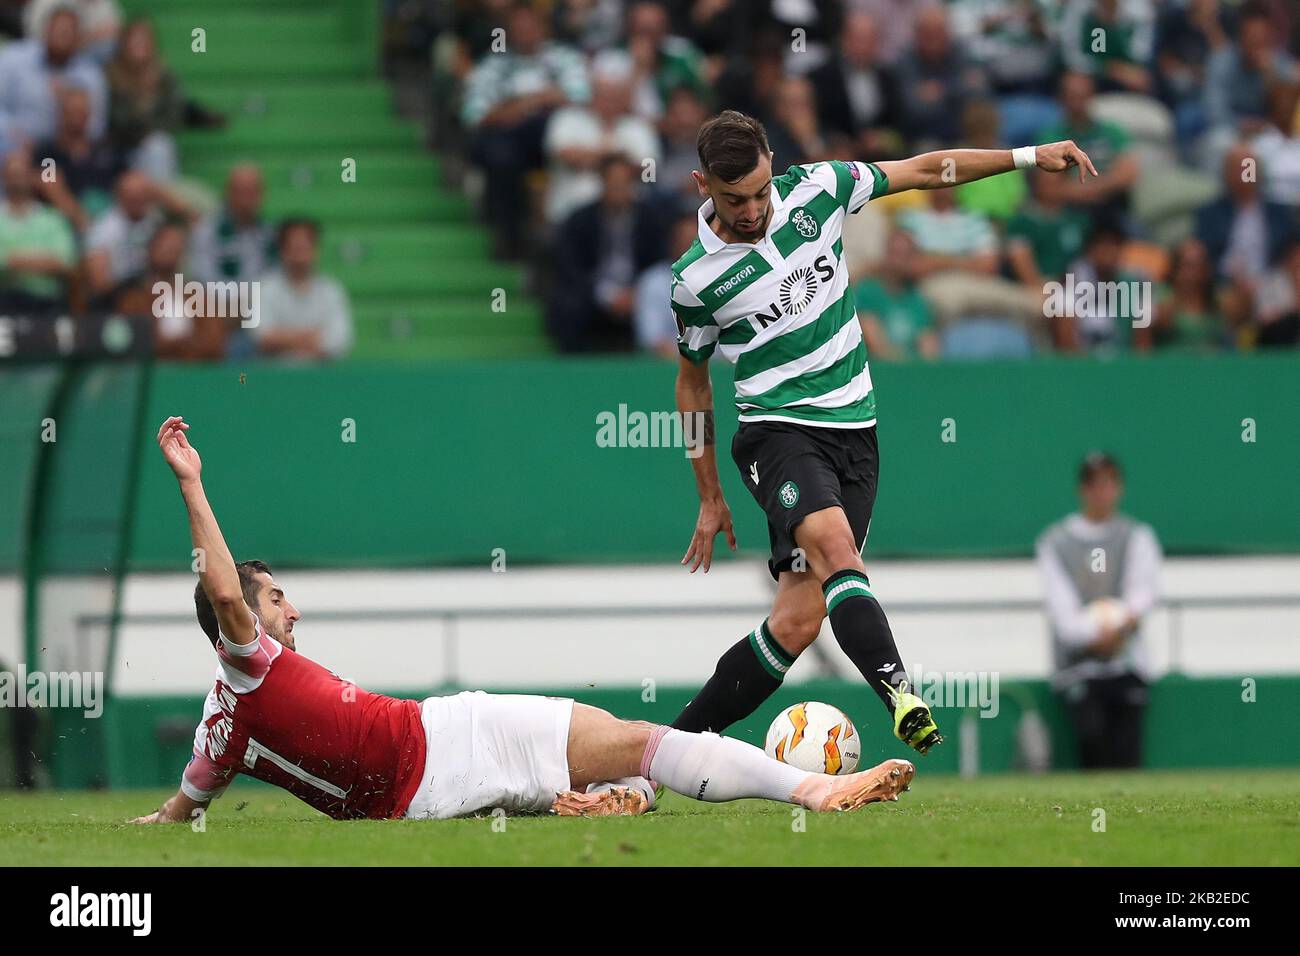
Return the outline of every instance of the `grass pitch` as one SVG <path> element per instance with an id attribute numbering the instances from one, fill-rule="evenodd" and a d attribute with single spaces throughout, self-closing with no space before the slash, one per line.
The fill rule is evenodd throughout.
<path id="1" fill-rule="evenodd" d="M 121 821 L 153 809 L 169 794 L 163 791 L 41 793 L 0 798 L 0 865 L 838 865 L 872 865 L 887 845 L 913 865 L 1300 865 L 1300 772 L 1236 770 L 1087 775 L 1001 776 L 968 781 L 952 777 L 926 777 L 924 769 L 897 804 L 873 805 L 851 815 L 806 815 L 801 824 L 790 808 L 752 800 L 716 806 L 669 795 L 656 813 L 638 818 L 571 819 L 532 817 L 490 819 L 334 823 L 280 791 L 259 784 L 236 783 L 208 814 L 205 833 L 187 826 L 133 827 Z M 1099 810 L 1104 810 L 1105 832 L 1096 832 Z"/>

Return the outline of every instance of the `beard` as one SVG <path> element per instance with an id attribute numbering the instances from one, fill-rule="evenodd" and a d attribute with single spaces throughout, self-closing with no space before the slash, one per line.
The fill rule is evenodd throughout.
<path id="1" fill-rule="evenodd" d="M 767 209 L 756 225 L 743 226 L 736 222 L 727 224 L 729 230 L 738 236 L 746 240 L 753 240 L 763 236 L 771 214 L 771 205 Z"/>

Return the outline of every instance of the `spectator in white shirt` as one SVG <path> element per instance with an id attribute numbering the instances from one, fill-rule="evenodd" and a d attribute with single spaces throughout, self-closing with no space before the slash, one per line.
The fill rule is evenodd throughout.
<path id="1" fill-rule="evenodd" d="M 990 219 L 981 212 L 964 210 L 958 207 L 955 189 L 939 189 L 929 193 L 930 205 L 906 210 L 898 218 L 898 225 L 911 235 L 916 244 L 918 252 L 914 266 L 916 276 L 921 279 L 938 273 L 958 272 L 994 275 L 998 266 L 998 239 Z"/>
<path id="2" fill-rule="evenodd" d="M 1269 201 L 1300 208 L 1300 130 L 1295 129 L 1295 118 L 1300 112 L 1300 83 L 1283 83 L 1272 86 L 1268 92 L 1269 112 L 1269 124 L 1250 141 L 1250 147 L 1259 164 L 1265 198 Z"/>
<path id="3" fill-rule="evenodd" d="M 139 278 L 147 270 L 148 244 L 158 226 L 168 217 L 193 222 L 198 213 L 178 196 L 138 171 L 129 170 L 118 179 L 114 194 L 115 203 L 93 223 L 86 236 L 85 265 L 90 292 L 94 298 L 109 297 L 124 284 Z"/>
<path id="4" fill-rule="evenodd" d="M 277 237 L 273 224 L 267 220 L 264 210 L 265 194 L 264 177 L 259 167 L 251 163 L 241 163 L 231 168 L 227 176 L 224 205 L 203 220 L 195 231 L 190 269 L 199 281 L 253 280 L 266 273 L 275 260 Z"/>
<path id="5" fill-rule="evenodd" d="M 199 297 L 160 295 L 160 286 L 173 287 L 178 275 L 182 275 L 189 234 L 185 225 L 174 220 L 160 224 L 148 242 L 146 272 L 136 281 L 123 288 L 114 301 L 114 311 L 130 316 L 150 316 L 153 320 L 155 357 L 177 360 L 220 360 L 226 351 L 225 342 L 231 321 L 221 314 L 206 314 L 206 302 Z"/>
<path id="6" fill-rule="evenodd" d="M 1140 766 L 1143 723 L 1148 693 L 1149 666 L 1140 623 L 1158 604 L 1161 548 L 1152 528 L 1117 512 L 1124 485 L 1120 466 L 1112 456 L 1097 451 L 1086 456 L 1078 471 L 1081 509 L 1049 527 L 1038 539 L 1036 551 L 1054 652 L 1053 685 L 1062 697 L 1074 727 L 1082 767 L 1088 768 Z"/>
<path id="7" fill-rule="evenodd" d="M 319 227 L 313 220 L 288 218 L 281 224 L 279 232 L 279 251 L 280 267 L 269 272 L 260 282 L 259 301 L 252 330 L 260 355 L 305 360 L 337 359 L 344 357 L 352 348 L 354 333 L 349 302 L 345 290 L 335 278 L 321 275 L 317 270 L 320 234 Z"/>
<path id="8" fill-rule="evenodd" d="M 630 112 L 633 79 L 631 62 L 624 54 L 617 53 L 600 57 L 593 68 L 591 100 L 589 104 L 573 104 L 553 113 L 548 122 L 544 147 L 550 170 L 546 201 L 547 224 L 555 225 L 577 208 L 598 199 L 601 192 L 600 164 L 609 154 L 620 154 L 645 170 L 647 160 L 658 164 L 660 149 L 657 133 L 649 122 Z"/>
<path id="9" fill-rule="evenodd" d="M 590 94 L 585 61 L 577 50 L 547 40 L 545 23 L 532 7 L 521 3 L 510 8 L 505 47 L 488 52 L 475 66 L 465 81 L 461 118 L 472 134 L 469 158 L 484 173 L 483 212 L 493 232 L 495 255 L 504 258 L 515 258 L 524 253 L 528 215 L 526 174 L 545 165 L 543 146 L 548 117 L 554 110 L 571 103 L 585 102 Z"/>

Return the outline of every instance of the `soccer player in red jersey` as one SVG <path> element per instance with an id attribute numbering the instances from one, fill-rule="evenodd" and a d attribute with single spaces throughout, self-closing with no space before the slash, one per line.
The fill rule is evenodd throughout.
<path id="1" fill-rule="evenodd" d="M 145 824 L 190 820 L 241 773 L 272 783 L 335 819 L 450 818 L 497 808 L 518 812 L 552 810 L 565 816 L 645 813 L 654 803 L 652 779 L 681 794 L 709 802 L 762 797 L 817 811 L 850 810 L 872 802 L 897 799 L 915 773 L 909 761 L 891 760 L 864 772 L 840 776 L 810 773 L 768 758 L 760 749 L 737 740 L 619 719 L 604 711 L 568 699 L 470 692 L 418 701 L 392 698 L 364 691 L 297 652 L 293 630 L 301 616 L 261 561 L 234 562 L 201 485 L 201 458 L 185 436 L 189 426 L 179 417 L 169 417 L 158 430 L 158 445 L 177 479 L 187 509 L 193 544 L 203 561 L 195 601 L 199 622 L 217 654 L 217 672 L 178 792 L 156 811 L 133 822 Z"/>

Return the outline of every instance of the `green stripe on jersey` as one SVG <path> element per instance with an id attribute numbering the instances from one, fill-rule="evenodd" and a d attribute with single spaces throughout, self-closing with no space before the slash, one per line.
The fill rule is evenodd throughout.
<path id="1" fill-rule="evenodd" d="M 864 398 L 844 406 L 830 407 L 810 405 L 799 405 L 775 409 L 741 408 L 740 421 L 750 421 L 776 419 L 822 426 L 855 426 L 874 421 L 876 417 L 874 390 L 870 390 Z"/>
<path id="2" fill-rule="evenodd" d="M 840 207 L 835 197 L 825 192 L 821 192 L 800 208 L 804 214 L 816 221 L 818 227 L 815 234 L 811 235 L 801 232 L 798 224 L 792 220 L 783 225 L 774 233 L 772 240 L 783 257 L 788 258 L 794 250 L 805 243 L 817 238 L 826 222 Z"/>
<path id="3" fill-rule="evenodd" d="M 702 328 L 713 324 L 712 313 L 707 307 L 684 305 L 673 300 L 671 306 L 674 313 L 686 327 Z"/>
<path id="4" fill-rule="evenodd" d="M 722 355 L 736 364 L 736 404 L 742 421 L 778 419 L 832 427 L 864 427 L 874 422 L 875 406 L 865 348 L 856 321 L 841 232 L 845 209 L 870 197 L 871 191 L 887 181 L 876 167 L 862 163 L 824 162 L 793 167 L 772 181 L 772 220 L 768 234 L 753 245 L 723 242 L 703 227 L 699 239 L 703 255 L 695 247 L 674 266 L 674 312 L 685 327 L 683 354 L 697 362 L 714 351 L 713 336 Z"/>
<path id="5" fill-rule="evenodd" d="M 845 387 L 866 368 L 867 355 L 864 341 L 859 340 L 857 346 L 849 353 L 826 368 L 790 379 L 758 395 L 738 397 L 738 404 L 752 407 L 756 406 L 767 409 L 775 409 L 803 399 L 811 399 Z"/>
<path id="6" fill-rule="evenodd" d="M 856 319 L 851 293 L 847 289 L 840 299 L 828 306 L 816 320 L 759 345 L 737 357 L 735 379 L 742 380 L 809 354 L 829 341 L 848 323 Z"/>
<path id="7" fill-rule="evenodd" d="M 847 208 L 851 198 L 854 183 L 856 180 L 848 165 L 841 161 L 832 161 L 831 165 L 835 172 L 836 178 L 836 187 L 835 200 L 840 207 Z"/>
<path id="8" fill-rule="evenodd" d="M 797 166 L 791 166 L 784 175 L 773 178 L 773 183 L 780 197 L 785 200 L 799 183 L 808 179 L 809 174 L 806 168 Z"/>
<path id="9" fill-rule="evenodd" d="M 755 251 L 747 254 L 712 281 L 703 286 L 698 295 L 703 304 L 712 311 L 716 311 L 742 292 L 746 287 L 772 271 L 772 267 L 762 255 Z"/>
<path id="10" fill-rule="evenodd" d="M 872 198 L 878 198 L 887 194 L 889 190 L 889 181 L 887 175 L 874 163 L 866 163 L 873 176 L 873 183 Z"/>
<path id="11" fill-rule="evenodd" d="M 711 343 L 699 349 L 692 349 L 680 342 L 678 344 L 679 353 L 693 363 L 697 365 L 707 360 L 713 353 L 716 347 L 716 343 Z"/>
<path id="12" fill-rule="evenodd" d="M 680 276 L 681 272 L 698 260 L 706 255 L 704 247 L 700 239 L 697 237 L 685 253 L 673 264 L 672 271 L 675 276 Z"/>
<path id="13" fill-rule="evenodd" d="M 744 345 L 754 338 L 758 333 L 751 323 L 744 321 L 727 327 L 720 332 L 719 343 L 725 345 Z"/>

